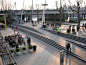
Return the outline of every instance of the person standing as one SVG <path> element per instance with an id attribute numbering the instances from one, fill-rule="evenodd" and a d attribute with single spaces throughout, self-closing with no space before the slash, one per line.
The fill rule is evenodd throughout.
<path id="1" fill-rule="evenodd" d="M 79 30 L 79 26 L 77 24 L 77 32 Z"/>
<path id="2" fill-rule="evenodd" d="M 83 25 L 83 31 L 84 29 L 84 23 Z"/>
<path id="3" fill-rule="evenodd" d="M 66 46 L 67 52 L 67 56 L 68 54 L 69 48 L 71 52 L 71 50 L 69 42 Z"/>
<path id="4" fill-rule="evenodd" d="M 15 28 L 14 30 L 14 36 L 15 34 Z"/>
<path id="5" fill-rule="evenodd" d="M 25 46 L 26 45 L 25 42 L 25 38 L 23 38 L 23 42 Z"/>
<path id="6" fill-rule="evenodd" d="M 59 35 L 60 30 L 59 26 L 57 30 L 57 31 Z"/>
<path id="7" fill-rule="evenodd" d="M 18 31 L 18 27 L 16 27 L 17 32 Z"/>
<path id="8" fill-rule="evenodd" d="M 86 22 L 85 24 L 85 30 L 86 28 Z"/>
<path id="9" fill-rule="evenodd" d="M 28 46 L 31 46 L 31 40 L 29 36 L 27 39 L 27 42 Z"/>

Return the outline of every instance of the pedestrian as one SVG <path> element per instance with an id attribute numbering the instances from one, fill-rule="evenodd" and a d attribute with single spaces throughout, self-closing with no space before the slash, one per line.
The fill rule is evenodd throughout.
<path id="1" fill-rule="evenodd" d="M 25 42 L 25 38 L 23 38 L 23 42 L 25 46 L 26 45 Z"/>
<path id="2" fill-rule="evenodd" d="M 71 30 L 71 24 L 69 27 L 69 33 Z"/>
<path id="3" fill-rule="evenodd" d="M 86 28 L 86 22 L 85 24 L 85 30 Z"/>
<path id="4" fill-rule="evenodd" d="M 35 25 L 37 23 L 35 20 Z"/>
<path id="5" fill-rule="evenodd" d="M 77 24 L 77 32 L 79 30 L 79 26 Z"/>
<path id="6" fill-rule="evenodd" d="M 12 28 L 13 30 L 13 25 Z"/>
<path id="7" fill-rule="evenodd" d="M 15 28 L 14 30 L 14 36 L 15 34 Z"/>
<path id="8" fill-rule="evenodd" d="M 31 46 L 31 41 L 30 37 L 27 37 L 27 42 L 28 46 Z"/>
<path id="9" fill-rule="evenodd" d="M 84 23 L 83 25 L 83 31 L 84 29 Z"/>
<path id="10" fill-rule="evenodd" d="M 71 52 L 71 50 L 69 42 L 66 46 L 67 52 L 67 56 L 68 54 L 69 48 Z"/>
<path id="11" fill-rule="evenodd" d="M 19 36 L 19 32 L 17 32 L 17 36 Z"/>
<path id="12" fill-rule="evenodd" d="M 4 27 L 4 32 L 5 30 L 5 25 Z"/>
<path id="13" fill-rule="evenodd" d="M 74 25 L 73 24 L 72 29 L 74 29 Z"/>
<path id="14" fill-rule="evenodd" d="M 57 30 L 57 31 L 59 35 L 60 30 L 59 26 Z"/>
<path id="15" fill-rule="evenodd" d="M 18 27 L 16 27 L 17 32 L 18 31 Z"/>

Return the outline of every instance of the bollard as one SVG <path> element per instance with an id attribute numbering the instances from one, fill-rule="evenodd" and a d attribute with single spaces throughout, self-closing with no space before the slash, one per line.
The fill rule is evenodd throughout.
<path id="1" fill-rule="evenodd" d="M 64 50 L 60 51 L 60 65 L 63 65 L 64 63 Z"/>

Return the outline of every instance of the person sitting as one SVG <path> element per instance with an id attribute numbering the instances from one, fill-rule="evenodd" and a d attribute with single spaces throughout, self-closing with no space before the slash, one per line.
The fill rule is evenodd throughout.
<path id="1" fill-rule="evenodd" d="M 12 43 L 12 47 L 15 47 L 15 43 Z"/>
<path id="2" fill-rule="evenodd" d="M 12 41 L 10 39 L 9 44 L 11 47 L 12 45 Z"/>

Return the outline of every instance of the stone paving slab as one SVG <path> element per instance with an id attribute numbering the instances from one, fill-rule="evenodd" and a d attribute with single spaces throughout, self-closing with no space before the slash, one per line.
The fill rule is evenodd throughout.
<path id="1" fill-rule="evenodd" d="M 41 24 L 35 27 L 27 24 L 22 24 L 22 25 L 31 27 L 35 29 L 41 31 L 39 32 L 43 32 L 44 35 L 45 33 L 45 37 L 49 38 L 57 42 L 61 45 L 65 47 L 68 42 L 69 41 L 64 40 L 65 39 L 61 37 L 50 33 L 40 29 Z M 82 49 L 71 43 L 71 50 L 78 55 L 84 58 L 85 60 L 86 58 L 85 59 L 86 51 Z M 81 52 L 82 50 L 82 54 Z M 73 40 L 72 39 L 72 41 L 73 41 Z M 69 42 L 69 43 L 70 43 L 71 42 Z M 79 41 L 79 43 L 80 43 L 80 42 Z M 81 44 L 82 44 L 82 43 L 81 42 Z"/>
<path id="2" fill-rule="evenodd" d="M 60 58 L 59 53 L 60 51 L 57 49 L 53 48 L 53 47 L 46 44 L 42 42 L 41 41 L 31 37 L 32 39 L 32 44 L 36 44 L 37 46 L 37 51 L 32 53 L 28 53 L 28 51 L 26 54 L 22 54 L 19 56 L 15 56 L 15 58 L 18 63 L 18 65 L 60 65 L 60 61 L 59 63 L 60 59 L 59 56 Z M 67 56 L 66 57 L 66 53 L 64 57 L 66 58 L 64 58 L 65 60 L 64 65 L 68 64 L 75 65 L 85 65 L 85 63 L 84 63 L 79 60 L 75 58 L 70 56 L 71 55 Z M 8 32 L 1 35 L 5 35 L 3 36 L 8 35 L 7 33 L 9 33 L 10 35 L 9 31 L 9 29 L 11 33 L 12 35 L 13 34 L 12 30 L 10 30 L 9 28 L 6 32 Z M 25 33 L 20 32 L 22 34 L 23 34 L 24 37 L 25 35 Z M 3 33 L 5 31 L 1 32 Z"/>
<path id="3" fill-rule="evenodd" d="M 41 33 L 42 31 L 44 35 L 45 33 L 45 37 L 49 38 L 57 42 L 61 45 L 65 47 L 66 47 L 66 43 L 67 45 L 68 41 L 65 40 L 61 37 L 57 35 L 52 34 L 43 30 L 39 29 L 40 26 L 36 27 L 31 26 L 31 25 L 24 24 L 22 25 L 29 26 L 35 28 L 35 29 L 40 31 Z M 71 43 L 71 50 L 78 55 L 85 59 L 86 59 L 84 56 L 86 55 L 86 51 Z M 77 51 L 75 50 L 78 49 Z M 82 50 L 82 54 L 81 52 Z M 72 41 L 73 41 L 73 40 L 72 39 Z M 71 42 L 69 42 L 69 43 L 70 43 Z M 79 43 L 80 43 L 80 42 L 79 41 Z M 81 42 L 81 44 L 82 44 L 82 43 Z"/>

